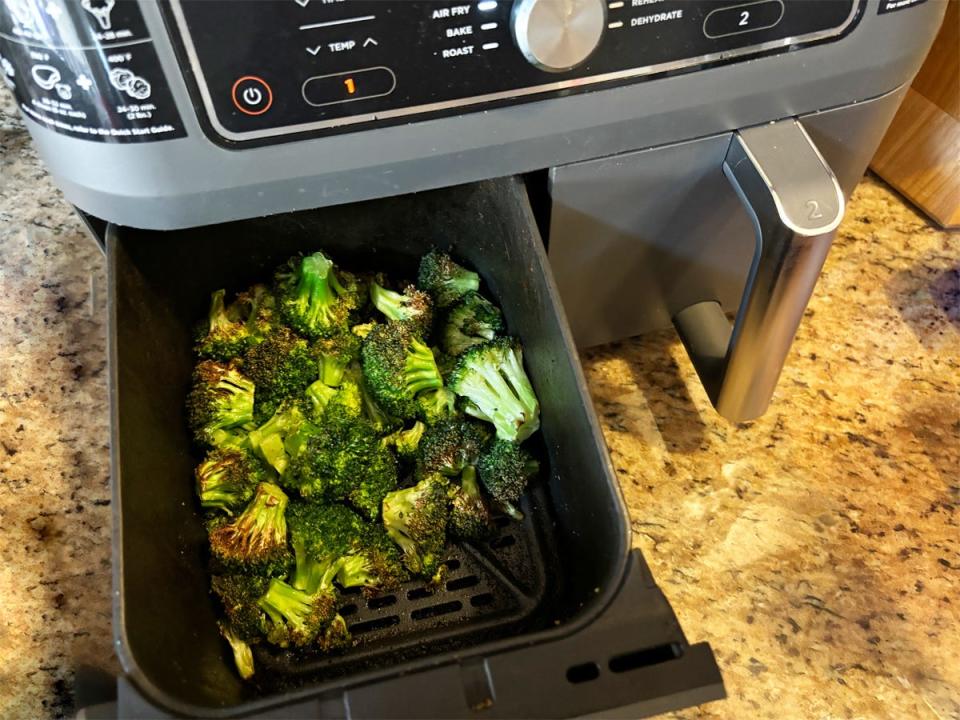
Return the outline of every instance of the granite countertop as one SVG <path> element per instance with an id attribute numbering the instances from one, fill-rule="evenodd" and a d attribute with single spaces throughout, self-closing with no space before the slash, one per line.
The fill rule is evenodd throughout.
<path id="1" fill-rule="evenodd" d="M 691 641 L 710 641 L 726 680 L 729 700 L 676 714 L 684 718 L 779 718 L 960 718 L 960 235 L 936 231 L 886 186 L 867 177 L 855 193 L 769 412 L 756 422 L 733 426 L 715 416 L 674 333 L 664 332 L 584 352 L 585 370 L 632 517 L 634 536 Z M 0 93 L 0 532 L 0 717 L 69 716 L 75 704 L 75 676 L 85 665 L 116 672 L 111 635 L 109 444 L 105 363 L 104 259 L 44 171 L 6 93 Z"/>

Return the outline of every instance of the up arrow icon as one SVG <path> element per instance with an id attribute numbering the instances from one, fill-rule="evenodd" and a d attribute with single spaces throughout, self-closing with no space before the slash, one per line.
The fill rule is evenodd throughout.
<path id="1" fill-rule="evenodd" d="M 367 37 L 363 44 L 363 47 L 367 47 L 369 45 L 378 45 L 377 41 L 370 37 Z M 295 0 L 299 2 L 301 0 Z"/>

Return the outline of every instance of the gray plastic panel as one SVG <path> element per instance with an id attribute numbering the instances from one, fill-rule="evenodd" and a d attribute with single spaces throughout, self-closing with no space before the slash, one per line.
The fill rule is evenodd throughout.
<path id="1" fill-rule="evenodd" d="M 882 95 L 910 80 L 918 68 L 941 21 L 946 3 L 934 0 L 901 12 L 878 15 L 876 2 L 870 1 L 856 30 L 839 41 L 756 60 L 643 82 L 631 86 L 371 131 L 239 151 L 219 149 L 202 134 L 155 4 L 144 0 L 141 5 L 190 137 L 141 147 L 110 147 L 59 136 L 28 121 L 43 159 L 71 202 L 99 217 L 130 226 L 163 229 L 197 225 L 384 196 L 539 169 L 722 133 L 736 128 L 846 105 Z"/>
<path id="2" fill-rule="evenodd" d="M 552 209 L 549 256 L 576 342 L 584 347 L 671 326 L 671 316 L 681 309 L 705 300 L 718 300 L 728 312 L 736 312 L 755 248 L 754 230 L 750 220 L 720 168 L 732 135 L 726 133 L 690 142 L 556 168 L 551 173 Z M 802 117 L 802 124 L 834 172 L 847 197 L 858 182 L 906 90 L 901 89 L 872 101 Z"/>

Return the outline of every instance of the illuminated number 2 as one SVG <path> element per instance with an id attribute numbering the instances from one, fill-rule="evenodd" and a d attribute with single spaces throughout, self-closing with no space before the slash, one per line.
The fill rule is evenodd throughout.
<path id="1" fill-rule="evenodd" d="M 355 83 L 352 77 L 347 77 L 343 82 L 346 87 L 348 94 L 354 94 L 356 90 Z"/>
<path id="2" fill-rule="evenodd" d="M 740 26 L 747 26 L 749 19 L 750 15 L 749 11 L 741 11 L 740 16 L 740 20 L 738 24 Z"/>

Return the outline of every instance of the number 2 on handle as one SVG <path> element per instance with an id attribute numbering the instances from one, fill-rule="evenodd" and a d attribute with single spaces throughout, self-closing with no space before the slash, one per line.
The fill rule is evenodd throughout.
<path id="1" fill-rule="evenodd" d="M 738 26 L 744 27 L 748 25 L 750 15 L 749 11 L 741 11 L 740 16 L 740 20 Z"/>

